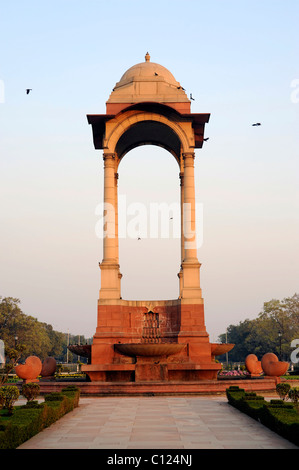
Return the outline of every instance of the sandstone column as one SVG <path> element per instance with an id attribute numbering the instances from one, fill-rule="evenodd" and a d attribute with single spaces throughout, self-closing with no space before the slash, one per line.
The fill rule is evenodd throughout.
<path id="1" fill-rule="evenodd" d="M 192 152 L 183 154 L 184 164 L 184 212 L 184 219 L 183 223 L 184 237 L 184 261 L 193 261 L 197 259 L 196 239 L 195 226 L 195 195 L 194 172 L 194 159 L 195 155 Z"/>
<path id="2" fill-rule="evenodd" d="M 181 214 L 181 263 L 183 262 L 184 258 L 184 215 L 183 211 L 184 205 L 184 173 L 182 172 L 181 171 L 179 176 L 180 178 L 180 194 Z"/>
<path id="3" fill-rule="evenodd" d="M 101 282 L 100 299 L 120 299 L 119 270 L 117 248 L 118 247 L 116 233 L 116 205 L 115 172 L 115 153 L 104 153 L 103 157 L 104 161 L 104 227 L 103 250 L 103 260 L 100 265 L 101 271 Z"/>
<path id="4" fill-rule="evenodd" d="M 180 195 L 181 215 L 181 268 L 179 274 L 178 272 L 179 282 L 179 298 L 181 298 L 182 291 L 183 285 L 183 281 L 182 264 L 184 260 L 184 208 L 184 173 L 182 170 L 179 175 L 180 181 Z"/>
<path id="5" fill-rule="evenodd" d="M 116 261 L 118 265 L 118 282 L 119 296 L 121 299 L 121 282 L 122 274 L 120 273 L 119 266 L 119 240 L 118 219 L 118 176 L 119 176 L 117 172 L 115 172 L 115 253 Z"/>
<path id="6" fill-rule="evenodd" d="M 119 248 L 118 229 L 118 174 L 119 173 L 115 172 L 115 217 L 115 255 L 117 263 L 119 263 Z"/>
<path id="7" fill-rule="evenodd" d="M 187 152 L 183 154 L 184 172 L 184 182 L 183 186 L 184 190 L 183 194 L 184 198 L 183 203 L 183 222 L 184 256 L 182 264 L 182 279 L 181 298 L 190 300 L 201 299 L 201 294 L 199 274 L 200 264 L 197 257 L 196 232 L 195 207 L 195 193 L 194 170 L 194 160 L 195 156 L 194 152 Z"/>

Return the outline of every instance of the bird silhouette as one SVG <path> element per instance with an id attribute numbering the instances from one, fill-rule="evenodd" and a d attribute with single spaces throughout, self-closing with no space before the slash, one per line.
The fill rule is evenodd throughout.
<path id="1" fill-rule="evenodd" d="M 138 236 L 138 240 L 141 240 L 140 236 L 139 238 Z"/>
<path id="2" fill-rule="evenodd" d="M 192 93 L 190 93 L 190 99 L 192 100 L 196 100 L 192 97 Z"/>
<path id="3" fill-rule="evenodd" d="M 207 138 L 202 139 L 205 141 L 207 141 L 209 140 L 209 137 Z"/>
<path id="4" fill-rule="evenodd" d="M 256 124 L 252 124 L 252 126 L 261 126 L 261 123 L 254 123 Z"/>
<path id="5" fill-rule="evenodd" d="M 31 91 L 33 90 L 31 89 L 26 89 L 26 94 L 28 95 L 30 92 Z"/>

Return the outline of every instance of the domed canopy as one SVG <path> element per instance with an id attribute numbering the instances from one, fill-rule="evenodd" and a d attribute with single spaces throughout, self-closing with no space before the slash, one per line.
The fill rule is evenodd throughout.
<path id="1" fill-rule="evenodd" d="M 168 69 L 156 63 L 150 62 L 150 57 L 148 52 L 145 57 L 145 62 L 139 63 L 128 69 L 122 76 L 119 82 L 115 86 L 111 94 L 107 103 L 126 103 L 153 102 L 164 103 L 179 102 L 190 103 L 184 90 Z"/>
<path id="2" fill-rule="evenodd" d="M 145 57 L 145 62 L 136 64 L 127 70 L 116 84 L 106 104 L 106 114 L 99 114 L 87 115 L 88 122 L 92 125 L 94 144 L 96 149 L 108 149 L 112 153 L 116 152 L 119 159 L 135 146 L 151 144 L 161 146 L 169 151 L 180 161 L 182 147 L 186 150 L 197 148 L 201 148 L 203 144 L 204 128 L 209 119 L 210 115 L 206 113 L 200 113 L 192 114 L 190 108 L 191 102 L 187 97 L 184 89 L 168 69 L 156 63 L 151 62 L 148 52 Z"/>
<path id="3" fill-rule="evenodd" d="M 161 77 L 167 84 L 177 87 L 180 87 L 180 84 L 176 81 L 174 77 L 169 70 L 162 66 L 156 63 L 150 62 L 150 57 L 148 52 L 145 57 L 145 62 L 140 63 L 133 66 L 126 71 L 123 75 L 120 80 L 115 87 L 116 90 L 119 87 L 127 84 L 130 82 L 136 81 L 144 79 L 151 81 L 153 80 L 158 81 L 158 76 L 161 81 Z"/>

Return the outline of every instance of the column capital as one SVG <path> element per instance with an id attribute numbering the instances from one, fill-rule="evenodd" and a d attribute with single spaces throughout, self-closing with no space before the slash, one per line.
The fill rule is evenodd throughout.
<path id="1" fill-rule="evenodd" d="M 185 152 L 187 153 L 183 153 L 183 155 L 184 167 L 188 166 L 192 166 L 194 165 L 195 153 L 193 152 Z"/>
<path id="2" fill-rule="evenodd" d="M 113 167 L 114 169 L 115 163 L 115 154 L 113 153 L 104 153 L 103 156 L 104 163 L 105 167 Z"/>

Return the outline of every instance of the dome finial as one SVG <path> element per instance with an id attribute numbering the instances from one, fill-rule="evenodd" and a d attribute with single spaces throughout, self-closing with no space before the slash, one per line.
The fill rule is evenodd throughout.
<path id="1" fill-rule="evenodd" d="M 147 52 L 145 56 L 145 61 L 148 62 L 150 61 L 150 56 L 148 52 Z"/>

